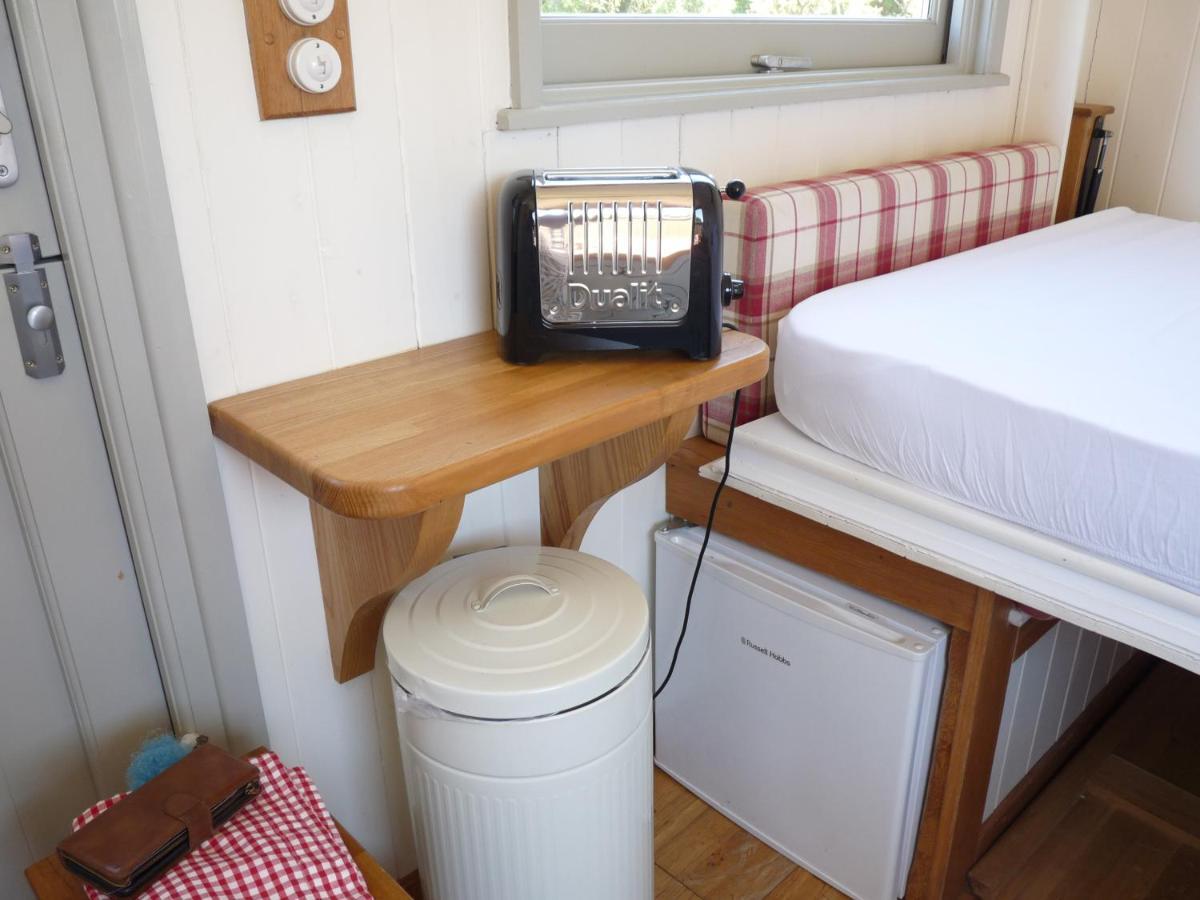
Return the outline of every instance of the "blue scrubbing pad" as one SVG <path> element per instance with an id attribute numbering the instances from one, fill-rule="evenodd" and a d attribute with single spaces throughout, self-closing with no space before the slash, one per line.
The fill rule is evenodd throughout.
<path id="1" fill-rule="evenodd" d="M 170 734 L 161 734 L 147 739 L 133 757 L 126 773 L 126 782 L 130 790 L 135 790 L 164 771 L 187 755 L 193 745 L 183 743 Z"/>

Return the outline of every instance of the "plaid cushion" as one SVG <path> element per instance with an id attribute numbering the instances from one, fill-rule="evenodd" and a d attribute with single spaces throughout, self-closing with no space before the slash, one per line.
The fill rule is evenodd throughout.
<path id="1" fill-rule="evenodd" d="M 726 322 L 767 342 L 774 358 L 778 322 L 799 302 L 829 288 L 908 267 L 1048 225 L 1052 217 L 1059 164 L 1058 149 L 1045 143 L 1012 145 L 748 190 L 740 201 L 725 202 L 725 269 L 745 281 L 746 295 L 726 312 Z M 776 411 L 770 373 L 765 380 L 742 390 L 739 424 Z M 704 433 L 712 440 L 724 441 L 731 411 L 731 396 L 706 404 L 703 416 Z"/>
<path id="2" fill-rule="evenodd" d="M 261 793 L 215 831 L 213 836 L 172 868 L 140 896 L 138 900 L 269 900 L 273 898 L 337 898 L 341 900 L 370 900 L 370 892 L 313 783 L 301 767 L 286 768 L 272 751 L 249 759 L 261 772 Z M 74 831 L 120 802 L 126 793 L 99 802 L 76 817 L 72 824 Z M 85 884 L 89 900 L 105 900 L 106 895 Z"/>

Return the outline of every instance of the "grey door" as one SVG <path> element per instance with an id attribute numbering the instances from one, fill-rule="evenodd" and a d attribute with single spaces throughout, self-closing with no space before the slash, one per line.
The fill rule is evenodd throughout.
<path id="1" fill-rule="evenodd" d="M 69 831 L 71 817 L 96 800 L 121 789 L 130 754 L 147 734 L 171 725 L 95 405 L 6 15 L 0 2 L 0 88 L 8 133 L 0 135 L 0 172 L 0 252 L 8 244 L 3 235 L 31 233 L 38 237 L 44 258 L 37 266 L 37 287 L 46 282 L 61 351 L 62 373 L 36 379 L 31 371 L 10 309 L 14 296 L 12 255 L 0 255 L 6 302 L 0 305 L 0 898 L 30 896 L 22 872 Z"/>

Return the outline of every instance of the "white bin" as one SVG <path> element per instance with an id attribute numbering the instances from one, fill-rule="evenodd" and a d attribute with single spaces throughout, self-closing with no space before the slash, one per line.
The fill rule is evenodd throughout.
<path id="1" fill-rule="evenodd" d="M 425 897 L 436 900 L 648 900 L 653 896 L 652 686 L 648 604 L 635 580 L 614 566 L 587 554 L 552 548 L 503 548 L 474 554 L 440 565 L 396 596 L 385 617 L 383 632 L 396 699 L 405 776 Z"/>

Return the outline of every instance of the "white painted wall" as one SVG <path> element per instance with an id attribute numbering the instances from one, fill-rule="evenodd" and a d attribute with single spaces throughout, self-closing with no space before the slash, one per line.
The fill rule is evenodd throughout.
<path id="1" fill-rule="evenodd" d="M 1015 130 L 1019 135 L 1032 136 L 1040 135 L 1065 148 L 1070 122 L 1070 110 L 1076 94 L 1087 29 L 1100 0 L 1055 0 L 1055 2 L 1034 2 L 1030 11 L 1026 33 L 1024 58 Z"/>
<path id="2" fill-rule="evenodd" d="M 992 766 L 984 817 L 990 816 L 999 804 L 1075 721 L 1085 708 L 1134 655 L 1133 648 L 1060 621 L 1012 664 Z"/>
<path id="3" fill-rule="evenodd" d="M 494 129 L 496 110 L 509 104 L 506 0 L 441 0 L 437 3 L 355 0 L 350 6 L 359 111 L 348 115 L 266 123 L 258 120 L 241 0 L 139 0 L 138 7 L 206 393 L 211 399 L 486 329 L 490 323 L 486 198 L 511 170 L 531 166 L 679 162 L 753 184 L 1025 139 L 1061 139 L 1075 87 L 1076 57 L 1066 59 L 1072 78 L 1061 81 L 1054 61 L 1084 29 L 1072 12 L 1085 0 L 1012 0 L 1003 68 L 1014 85 L 986 90 L 775 107 L 511 133 Z M 286 760 L 307 766 L 335 813 L 384 864 L 402 873 L 414 867 L 385 669 L 342 686 L 332 680 L 306 500 L 222 445 L 219 458 L 271 742 Z M 609 502 L 592 525 L 585 548 L 611 559 L 651 585 L 651 530 L 663 514 L 661 472 Z M 470 497 L 453 552 L 538 539 L 536 478 L 531 473 Z M 1034 71 L 1038 89 L 1022 92 L 1022 74 Z"/>
<path id="4" fill-rule="evenodd" d="M 1181 219 L 1200 220 L 1200 181 L 1195 168 L 1200 158 L 1200 0 L 1102 0 L 1090 37 L 1090 62 L 1086 65 L 1082 99 L 1117 107 L 1105 124 L 1114 132 L 1098 207 L 1129 206 L 1137 210 Z"/>

